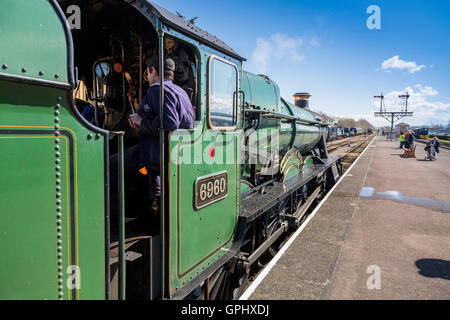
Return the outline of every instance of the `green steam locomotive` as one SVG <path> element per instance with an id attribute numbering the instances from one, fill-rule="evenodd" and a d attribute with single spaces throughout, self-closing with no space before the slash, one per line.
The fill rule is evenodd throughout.
<path id="1" fill-rule="evenodd" d="M 298 93 L 294 105 L 281 98 L 277 84 L 266 76 L 243 71 L 244 58 L 214 36 L 149 1 L 141 0 L 3 0 L 0 18 L 0 144 L 2 152 L 0 163 L 0 249 L 2 253 L 0 268 L 0 299 L 226 299 L 238 297 L 253 267 L 270 257 L 288 233 L 297 227 L 314 200 L 319 198 L 338 180 L 342 170 L 341 160 L 328 156 L 326 148 L 327 123 L 308 108 L 309 93 Z M 148 86 L 143 66 L 144 59 L 156 54 L 162 59 L 167 54 L 174 56 L 179 67 L 174 81 L 188 93 L 195 111 L 196 121 L 194 129 L 170 131 L 167 138 L 161 127 L 161 195 L 159 216 L 153 216 L 147 211 L 148 204 L 141 195 L 148 185 L 128 186 L 123 181 L 123 149 L 138 143 L 138 132 L 127 125 L 127 117 L 137 109 Z M 110 190 L 109 157 L 118 152 L 120 160 L 118 190 Z M 110 211 L 110 191 L 118 193 L 120 200 L 119 218 L 113 221 Z"/>

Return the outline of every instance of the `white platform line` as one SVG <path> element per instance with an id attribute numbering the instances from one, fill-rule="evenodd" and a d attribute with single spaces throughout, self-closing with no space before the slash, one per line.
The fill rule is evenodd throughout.
<path id="1" fill-rule="evenodd" d="M 361 157 L 366 151 L 376 138 L 376 136 L 370 143 L 352 164 L 347 170 L 344 174 L 322 200 L 314 210 L 300 227 L 290 238 L 286 243 L 269 263 L 240 297 L 239 300 L 247 300 L 250 296 L 263 280 L 278 261 L 284 253 L 294 241 L 307 225 L 312 218 L 313 218 L 320 208 L 325 202 L 329 196 L 351 170 Z"/>

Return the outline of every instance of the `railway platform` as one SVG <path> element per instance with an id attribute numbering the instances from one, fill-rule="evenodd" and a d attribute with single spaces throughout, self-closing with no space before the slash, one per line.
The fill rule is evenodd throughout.
<path id="1" fill-rule="evenodd" d="M 241 299 L 257 300 L 270 299 L 296 300 L 303 299 L 450 299 L 450 152 L 442 148 L 437 161 L 424 161 L 425 154 L 422 143 L 417 145 L 416 158 L 405 159 L 399 156 L 404 152 L 397 148 L 399 143 L 386 141 L 385 137 L 376 137 L 318 208 L 314 210 L 305 222 L 247 289 Z"/>

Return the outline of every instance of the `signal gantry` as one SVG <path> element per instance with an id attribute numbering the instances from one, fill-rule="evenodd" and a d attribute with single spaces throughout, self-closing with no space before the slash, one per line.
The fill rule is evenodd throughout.
<path id="1" fill-rule="evenodd" d="M 386 106 L 384 102 L 384 96 L 382 92 L 380 96 L 375 96 L 373 97 L 380 100 L 380 108 L 378 112 L 374 112 L 374 117 L 381 117 L 391 122 L 390 132 L 388 135 L 388 139 L 393 139 L 392 137 L 394 125 L 394 121 L 397 121 L 404 117 L 414 116 L 412 111 L 408 111 L 408 99 L 410 96 L 408 92 L 405 94 L 399 95 L 399 98 L 404 99 L 405 102 L 400 111 L 387 111 Z"/>

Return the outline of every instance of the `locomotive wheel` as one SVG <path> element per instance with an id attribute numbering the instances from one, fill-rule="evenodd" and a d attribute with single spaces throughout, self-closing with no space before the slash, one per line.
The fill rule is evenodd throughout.
<path id="1" fill-rule="evenodd" d="M 277 253 L 280 247 L 279 242 L 280 241 L 275 241 L 267 250 L 261 257 L 258 261 L 258 266 L 260 267 L 264 267 Z M 266 239 L 270 237 L 279 228 L 281 223 L 280 218 L 280 214 L 283 214 L 286 210 L 284 206 L 283 206 L 279 213 L 272 217 L 273 220 L 269 223 L 268 227 L 268 231 L 266 237 Z"/>
<path id="2" fill-rule="evenodd" d="M 268 236 L 270 237 L 280 226 L 280 220 L 279 215 L 277 215 L 269 226 L 269 232 Z M 272 259 L 276 254 L 279 248 L 277 244 L 277 242 L 276 242 L 271 246 L 269 247 L 268 252 L 268 253 Z"/>
<path id="3" fill-rule="evenodd" d="M 212 300 L 234 300 L 239 298 L 248 282 L 249 277 L 247 272 L 246 272 L 242 261 L 236 261 L 232 272 L 228 266 L 221 267 L 223 268 L 218 271 L 219 273 L 215 279 L 213 287 L 210 289 L 210 293 L 209 298 Z"/>
<path id="4" fill-rule="evenodd" d="M 231 275 L 231 271 L 225 266 L 218 271 L 217 279 L 211 289 L 209 296 L 210 300 L 218 300 L 227 299 L 229 288 L 229 283 Z"/>
<path id="5" fill-rule="evenodd" d="M 235 270 L 234 278 L 236 286 L 234 288 L 232 294 L 232 299 L 234 300 L 239 298 L 248 283 L 249 275 L 244 266 L 242 261 L 238 261 Z"/>

